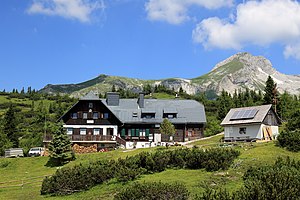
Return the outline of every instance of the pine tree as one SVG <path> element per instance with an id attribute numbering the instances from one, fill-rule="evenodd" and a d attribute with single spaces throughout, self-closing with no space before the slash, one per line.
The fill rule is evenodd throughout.
<path id="1" fill-rule="evenodd" d="M 27 90 L 27 94 L 31 94 L 31 87 L 28 87 Z"/>
<path id="2" fill-rule="evenodd" d="M 6 113 L 5 112 L 4 123 L 4 133 L 8 138 L 10 142 L 11 142 L 13 147 L 18 147 L 19 145 L 19 137 L 17 129 L 17 120 L 15 114 L 15 110 L 12 103 L 10 105 Z"/>
<path id="3" fill-rule="evenodd" d="M 230 94 L 224 90 L 223 90 L 217 100 L 218 110 L 218 119 L 222 120 L 227 114 L 228 112 L 234 105 L 233 101 Z"/>
<path id="4" fill-rule="evenodd" d="M 71 146 L 71 143 L 69 138 L 67 134 L 66 135 L 66 131 L 63 127 L 62 123 L 60 123 L 53 129 L 55 129 L 54 131 L 53 138 L 49 145 L 50 160 L 49 161 L 56 165 L 62 165 L 71 160 L 74 158 Z"/>
<path id="5" fill-rule="evenodd" d="M 271 76 L 268 76 L 268 78 L 266 82 L 266 85 L 264 90 L 265 94 L 264 93 L 263 103 L 266 104 L 272 104 L 274 99 L 274 89 L 276 86 L 274 81 Z"/>
<path id="6" fill-rule="evenodd" d="M 164 118 L 164 119 L 160 126 L 160 129 L 159 129 L 161 133 L 171 136 L 175 134 L 176 131 L 174 125 L 166 118 Z"/>

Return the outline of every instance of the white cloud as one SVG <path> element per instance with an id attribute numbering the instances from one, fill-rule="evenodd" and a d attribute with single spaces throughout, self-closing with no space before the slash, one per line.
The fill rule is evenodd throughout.
<path id="1" fill-rule="evenodd" d="M 256 45 L 264 47 L 274 43 L 275 43 L 285 46 L 284 55 L 287 57 L 292 56 L 300 59 L 300 10 L 300 6 L 299 2 L 290 0 L 264 0 L 260 1 L 249 1 L 237 6 L 236 14 L 231 22 L 229 19 L 211 18 L 205 19 L 200 22 L 193 31 L 193 40 L 197 43 L 201 43 L 207 48 L 236 49 L 240 49 L 249 44 Z"/>
<path id="2" fill-rule="evenodd" d="M 147 14 L 148 19 L 154 21 L 165 21 L 171 24 L 179 24 L 189 19 L 190 19 L 187 12 L 189 7 L 194 5 L 196 6 L 200 6 L 209 9 L 215 9 L 226 6 L 231 6 L 233 0 L 149 0 L 145 5 L 145 7 Z"/>
<path id="3" fill-rule="evenodd" d="M 91 16 L 95 11 L 99 10 L 104 11 L 105 7 L 103 0 L 93 0 L 95 1 L 87 0 L 34 0 L 31 6 L 28 8 L 27 13 L 32 14 L 43 14 L 53 16 L 59 16 L 64 17 L 70 19 L 74 19 L 84 23 L 87 23 L 91 21 Z"/>
<path id="4" fill-rule="evenodd" d="M 300 60 L 300 43 L 295 43 L 297 44 L 289 45 L 285 46 L 284 52 L 284 56 L 288 58 L 289 57 L 293 57 L 299 60 Z"/>

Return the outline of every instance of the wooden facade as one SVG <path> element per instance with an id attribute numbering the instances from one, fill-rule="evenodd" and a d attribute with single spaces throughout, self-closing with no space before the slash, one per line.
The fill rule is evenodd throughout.
<path id="1" fill-rule="evenodd" d="M 147 118 L 142 115 L 146 113 L 145 111 L 138 115 L 136 111 L 132 111 L 130 115 L 128 113 L 129 111 L 122 107 L 123 110 L 119 111 L 114 110 L 111 108 L 120 108 L 118 96 L 113 92 L 111 99 L 103 100 L 91 95 L 78 101 L 71 109 L 60 118 L 64 123 L 68 135 L 72 143 L 83 146 L 97 145 L 97 149 L 110 147 L 114 147 L 118 144 L 124 145 L 126 148 L 126 143 L 130 142 L 139 143 L 148 143 L 154 142 L 154 136 L 160 133 L 159 129 L 160 125 L 160 120 L 162 121 L 163 117 L 167 117 L 170 116 L 170 120 L 177 118 L 177 113 L 170 115 L 171 114 L 166 115 L 166 109 L 162 111 L 162 119 L 158 119 L 153 117 Z M 173 123 L 175 127 L 176 132 L 171 141 L 169 136 L 161 134 L 161 142 L 183 142 L 189 140 L 197 139 L 203 137 L 204 127 L 204 123 L 187 123 L 187 119 L 182 123 Z M 126 112 L 122 115 L 133 117 L 132 120 L 137 118 L 141 121 L 133 122 L 135 123 L 124 121 L 120 116 L 122 111 Z M 136 101 L 137 111 L 144 107 L 144 99 L 140 99 Z M 49 143 L 52 139 L 52 135 L 44 135 L 44 143 Z M 132 102 L 132 100 L 125 100 L 128 102 Z M 169 112 L 175 112 L 169 109 Z M 155 123 L 151 122 L 153 119 Z M 131 108 L 136 105 L 130 106 Z M 145 121 L 145 119 L 150 121 Z"/>

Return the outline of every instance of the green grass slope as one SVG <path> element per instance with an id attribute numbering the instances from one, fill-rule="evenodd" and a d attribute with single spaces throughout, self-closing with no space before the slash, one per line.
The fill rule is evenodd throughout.
<path id="1" fill-rule="evenodd" d="M 192 79 L 192 82 L 197 84 L 201 84 L 210 82 L 211 81 L 215 83 L 218 83 L 223 77 L 227 75 L 235 72 L 243 68 L 244 67 L 243 63 L 242 63 L 236 59 L 235 59 L 230 62 L 222 66 L 221 66 L 214 70 L 202 76 Z"/>
<path id="2" fill-rule="evenodd" d="M 237 190 L 242 184 L 242 175 L 249 166 L 255 166 L 275 163 L 277 156 L 289 156 L 300 161 L 300 153 L 292 153 L 276 146 L 274 142 L 268 143 L 241 143 L 236 146 L 241 152 L 241 154 L 232 167 L 228 171 L 210 172 L 203 170 L 198 170 L 170 169 L 163 172 L 149 175 L 144 175 L 135 181 L 142 181 L 182 182 L 187 185 L 192 197 L 197 194 L 202 193 L 206 187 L 220 187 L 225 188 L 231 191 Z M 19 186 L 3 188 L 5 186 L 21 184 L 23 179 L 25 183 L 31 181 L 27 178 L 36 177 L 40 177 L 54 173 L 57 168 L 45 167 L 48 157 L 38 157 L 36 158 L 0 158 L 0 199 L 20 199 L 24 200 L 35 199 L 103 199 L 113 199 L 114 194 L 124 187 L 132 184 L 132 182 L 124 184 L 118 183 L 114 180 L 104 184 L 96 186 L 87 191 L 61 197 L 41 196 L 40 193 L 41 178 L 35 179 L 31 182 L 38 181 L 30 184 L 25 184 L 23 187 Z M 142 151 L 155 151 L 155 148 L 148 149 L 126 150 L 118 150 L 109 152 L 78 155 L 76 160 L 69 163 L 65 166 L 70 166 L 99 159 L 116 159 L 120 157 L 124 157 L 137 154 Z M 193 143 L 191 145 L 206 146 L 219 146 L 219 138 L 223 136 L 215 136 L 211 138 Z M 19 182 L 7 182 L 19 179 Z"/>

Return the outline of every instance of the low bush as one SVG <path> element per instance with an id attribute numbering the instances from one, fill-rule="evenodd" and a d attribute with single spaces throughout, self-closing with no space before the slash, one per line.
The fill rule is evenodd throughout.
<path id="1" fill-rule="evenodd" d="M 284 148 L 285 148 L 290 151 L 296 152 L 300 151 L 300 131 L 298 128 L 297 130 L 291 131 L 287 131 L 283 132 L 279 135 L 277 139 L 278 143 L 278 145 Z"/>
<path id="2" fill-rule="evenodd" d="M 299 200 L 300 194 L 300 161 L 297 162 L 288 158 L 285 160 L 278 158 L 274 165 L 270 166 L 256 167 L 250 167 L 246 172 L 243 177 L 244 181 L 244 186 L 237 191 L 231 194 L 223 190 L 214 190 L 210 189 L 206 191 L 203 195 L 195 198 L 197 200 L 206 200 L 210 199 L 215 200 L 275 200 L 287 199 L 294 200 Z"/>
<path id="3" fill-rule="evenodd" d="M 99 162 L 89 163 L 89 165 L 80 165 L 70 168 L 64 168 L 58 171 L 51 177 L 44 179 L 41 190 L 41 194 L 55 194 L 59 195 L 72 193 L 77 191 L 86 190 L 95 185 L 100 184 L 115 177 L 118 182 L 124 182 L 131 181 L 141 176 L 139 175 L 160 172 L 165 170 L 168 168 L 178 168 L 199 169 L 204 168 L 208 171 L 215 171 L 221 169 L 227 169 L 232 164 L 234 159 L 239 155 L 238 151 L 231 149 L 225 149 L 221 148 L 211 149 L 205 151 L 201 149 L 197 148 L 188 149 L 187 147 L 182 149 L 170 150 L 161 150 L 150 153 L 143 152 L 135 156 L 128 157 L 124 159 L 119 159 L 116 161 Z"/>
<path id="4" fill-rule="evenodd" d="M 208 190 L 207 188 L 203 194 L 199 196 L 198 195 L 193 199 L 196 200 L 232 200 L 232 198 L 229 192 L 225 190 L 221 189 L 217 190 L 211 189 L 209 188 Z"/>
<path id="5" fill-rule="evenodd" d="M 119 193 L 115 195 L 114 200 L 155 200 L 153 199 L 162 200 L 187 200 L 189 196 L 189 193 L 185 185 L 184 185 L 180 183 L 172 183 L 152 182 L 147 182 L 142 183 L 135 183 L 132 185 L 124 189 Z"/>

